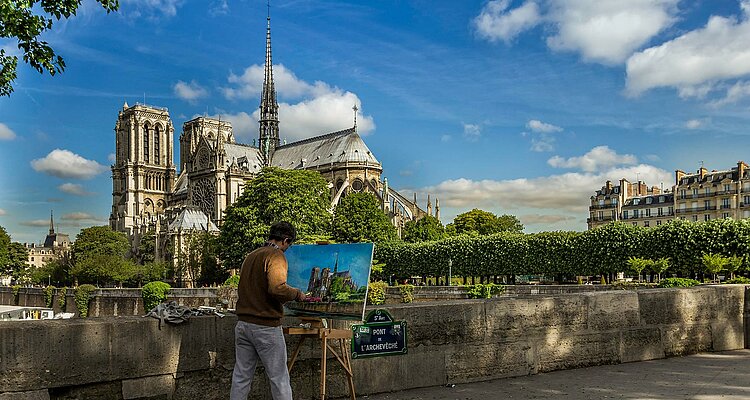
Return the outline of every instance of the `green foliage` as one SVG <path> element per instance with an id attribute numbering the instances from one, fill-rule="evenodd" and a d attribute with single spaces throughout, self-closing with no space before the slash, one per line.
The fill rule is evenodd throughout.
<path id="1" fill-rule="evenodd" d="M 377 199 L 371 192 L 351 193 L 344 197 L 336 207 L 333 218 L 332 235 L 336 241 L 349 243 L 356 242 L 378 242 L 397 239 L 397 232 L 381 208 Z"/>
<path id="2" fill-rule="evenodd" d="M 264 168 L 256 178 L 249 182 L 244 191 L 237 201 L 226 209 L 223 223 L 218 240 L 218 255 L 227 269 L 239 269 L 245 256 L 251 251 L 264 243 L 270 224 L 284 220 L 293 224 L 298 231 L 298 238 L 302 241 L 311 236 L 324 236 L 330 233 L 331 216 L 328 210 L 330 206 L 330 192 L 327 181 L 317 171 L 299 170 L 284 170 L 277 168 Z"/>
<path id="3" fill-rule="evenodd" d="M 716 275 L 724 270 L 729 261 L 728 258 L 723 256 L 719 254 L 708 253 L 702 255 L 702 261 L 705 268 L 706 272 L 713 274 L 714 278 L 714 282 L 716 279 Z"/>
<path id="4" fill-rule="evenodd" d="M 18 299 L 19 293 L 21 286 L 19 285 L 14 285 L 10 288 L 12 289 L 12 294 L 14 298 L 14 303 L 18 304 Z"/>
<path id="5" fill-rule="evenodd" d="M 10 275 L 11 271 L 7 269 L 8 263 L 8 248 L 11 242 L 11 239 L 4 227 L 0 226 L 0 274 L 6 275 Z"/>
<path id="6" fill-rule="evenodd" d="M 683 288 L 692 287 L 700 284 L 700 282 L 696 280 L 692 279 L 684 278 L 666 278 L 659 281 L 658 287 L 663 288 L 668 288 L 679 287 Z"/>
<path id="7" fill-rule="evenodd" d="M 627 262 L 630 270 L 634 272 L 638 275 L 638 281 L 641 282 L 641 272 L 646 269 L 653 265 L 653 261 L 651 260 L 641 258 L 637 257 L 630 257 Z"/>
<path id="8" fill-rule="evenodd" d="M 64 312 L 66 308 L 67 302 L 67 293 L 68 287 L 63 287 L 59 290 L 58 295 L 58 304 L 60 309 Z"/>
<path id="9" fill-rule="evenodd" d="M 499 217 L 492 213 L 478 209 L 472 209 L 472 210 L 458 215 L 454 220 L 453 225 L 453 229 L 455 229 L 455 234 L 472 234 L 487 235 L 502 232 L 521 233 L 524 228 L 520 221 L 515 216 L 509 215 L 503 215 Z"/>
<path id="10" fill-rule="evenodd" d="M 178 249 L 177 258 L 175 269 L 176 280 L 180 281 L 185 280 L 198 285 L 219 283 L 225 281 L 228 274 L 224 270 L 220 268 L 217 257 L 217 238 L 209 232 L 202 231 L 189 234 L 186 239 L 186 246 Z"/>
<path id="11" fill-rule="evenodd" d="M 445 229 L 440 221 L 434 217 L 428 215 L 416 221 L 407 221 L 404 226 L 402 233 L 403 239 L 404 241 L 413 243 L 416 242 L 440 240 L 446 237 Z"/>
<path id="12" fill-rule="evenodd" d="M 23 244 L 16 242 L 11 242 L 8 248 L 8 258 L 5 270 L 9 271 L 11 276 L 17 281 L 26 283 L 30 282 L 29 270 L 27 262 L 29 258 L 28 249 Z"/>
<path id="13" fill-rule="evenodd" d="M 497 285 L 492 283 L 486 284 L 478 284 L 469 286 L 467 291 L 467 295 L 472 299 L 488 299 L 493 297 L 494 295 L 502 293 L 505 291 L 505 286 L 501 285 Z"/>
<path id="14" fill-rule="evenodd" d="M 53 300 L 54 296 L 55 286 L 50 285 L 44 288 L 44 295 L 46 307 L 51 308 L 53 305 Z"/>
<path id="15" fill-rule="evenodd" d="M 412 303 L 414 299 L 413 290 L 414 292 L 414 286 L 412 285 L 401 285 L 399 286 L 399 290 L 401 297 L 401 302 L 404 303 Z"/>
<path id="16" fill-rule="evenodd" d="M 40 36 L 46 31 L 51 29 L 55 20 L 66 19 L 76 14 L 81 1 L 62 0 L 28 1 L 0 1 L 0 38 L 13 38 L 17 40 L 17 47 L 23 52 L 23 60 L 40 73 L 47 72 L 51 75 L 65 71 L 65 64 L 63 58 L 56 54 L 46 41 L 40 40 Z M 13 91 L 13 82 L 17 76 L 18 56 L 6 55 L 5 50 L 0 49 L 0 95 L 9 96 Z M 119 5 L 117 0 L 96 0 L 108 12 L 117 10 Z"/>
<path id="17" fill-rule="evenodd" d="M 730 273 L 731 277 L 734 278 L 735 272 L 741 268 L 744 263 L 744 258 L 733 255 L 733 256 L 728 257 L 727 262 L 725 266 L 725 270 Z"/>
<path id="18" fill-rule="evenodd" d="M 239 284 L 240 279 L 240 275 L 239 274 L 235 274 L 226 279 L 222 286 L 226 287 L 230 287 L 237 288 Z"/>
<path id="19" fill-rule="evenodd" d="M 154 230 L 150 230 L 140 238 L 139 244 L 137 250 L 136 256 L 138 264 L 143 265 L 154 262 L 156 253 L 156 236 Z"/>
<path id="20" fill-rule="evenodd" d="M 168 284 L 160 281 L 152 281 L 143 286 L 142 291 L 142 297 L 144 304 L 144 310 L 149 311 L 167 299 L 167 295 L 172 287 Z"/>
<path id="21" fill-rule="evenodd" d="M 740 276 L 729 280 L 725 281 L 726 284 L 750 284 L 750 278 Z"/>
<path id="22" fill-rule="evenodd" d="M 77 287 L 74 294 L 74 298 L 77 309 L 81 318 L 85 318 L 88 316 L 89 304 L 90 299 L 92 294 L 96 289 L 96 287 L 90 284 L 84 284 Z"/>
<path id="23" fill-rule="evenodd" d="M 368 283 L 367 303 L 374 305 L 380 305 L 385 303 L 386 295 L 386 291 L 387 283 L 382 281 L 376 281 Z"/>
<path id="24" fill-rule="evenodd" d="M 125 258 L 130 246 L 127 238 L 124 233 L 112 231 L 108 226 L 98 226 L 83 229 L 77 236 L 72 248 L 73 266 L 69 273 L 81 282 L 104 284 L 121 283 L 131 278 L 135 273 L 135 264 Z"/>

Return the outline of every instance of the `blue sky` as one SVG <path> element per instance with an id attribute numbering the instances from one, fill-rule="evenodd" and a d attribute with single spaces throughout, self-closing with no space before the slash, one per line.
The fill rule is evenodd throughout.
<path id="1" fill-rule="evenodd" d="M 676 0 L 372 1 L 351 2 L 287 0 L 273 2 L 271 9 L 274 68 L 280 100 L 281 138 L 292 141 L 352 126 L 352 104 L 359 105 L 358 127 L 383 167 L 390 184 L 410 198 L 412 192 L 439 198 L 443 223 L 474 207 L 518 216 L 529 231 L 586 229 L 588 197 L 608 179 L 644 180 L 650 185 L 671 187 L 675 169 L 696 170 L 702 161 L 708 169 L 726 169 L 748 158 L 750 90 L 750 0 L 680 1 Z M 175 128 L 175 145 L 183 122 L 197 115 L 220 116 L 232 122 L 237 139 L 247 144 L 257 137 L 256 113 L 264 59 L 266 1 L 235 1 L 121 0 L 121 11 L 107 15 L 88 0 L 76 17 L 58 24 L 43 37 L 66 59 L 67 71 L 52 78 L 22 64 L 12 97 L 0 100 L 0 222 L 18 242 L 39 242 L 45 236 L 51 208 L 60 231 L 75 235 L 81 227 L 107 223 L 111 205 L 110 159 L 115 147 L 113 129 L 122 103 L 144 102 L 169 109 Z M 16 43 L 5 40 L 0 47 L 15 52 Z"/>

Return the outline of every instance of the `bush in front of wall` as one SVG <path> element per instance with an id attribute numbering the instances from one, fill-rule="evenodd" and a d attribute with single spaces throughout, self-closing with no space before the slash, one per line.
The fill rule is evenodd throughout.
<path id="1" fill-rule="evenodd" d="M 750 278 L 742 277 L 740 276 L 726 281 L 725 283 L 728 284 L 750 284 Z"/>
<path id="2" fill-rule="evenodd" d="M 55 286 L 49 285 L 44 290 L 44 295 L 46 307 L 51 308 L 52 308 L 53 304 L 53 300 L 54 296 Z"/>
<path id="3" fill-rule="evenodd" d="M 675 288 L 673 287 L 685 288 L 692 287 L 700 284 L 700 282 L 696 280 L 687 278 L 666 278 L 659 281 L 658 287 L 663 288 Z"/>
<path id="4" fill-rule="evenodd" d="M 147 312 L 151 310 L 159 304 L 163 302 L 167 299 L 167 295 L 171 288 L 169 284 L 159 281 L 153 281 L 155 282 L 150 282 L 143 286 L 142 291 L 142 296 L 144 303 L 144 310 Z"/>
<path id="5" fill-rule="evenodd" d="M 62 312 L 65 312 L 67 301 L 66 294 L 67 296 L 67 286 L 65 286 L 60 289 L 58 293 L 58 304 Z"/>
<path id="6" fill-rule="evenodd" d="M 385 303 L 387 283 L 382 281 L 377 281 L 369 283 L 368 288 L 367 299 L 367 303 L 374 305 L 380 305 Z"/>
<path id="7" fill-rule="evenodd" d="M 21 286 L 19 285 L 13 285 L 12 287 L 13 301 L 15 305 L 18 305 L 19 297 L 19 293 Z"/>
<path id="8" fill-rule="evenodd" d="M 481 284 L 471 285 L 467 291 L 467 295 L 472 299 L 488 299 L 493 297 L 494 295 L 502 293 L 505 291 L 505 286 L 491 283 L 486 284 Z"/>
<path id="9" fill-rule="evenodd" d="M 413 290 L 414 292 L 414 286 L 412 285 L 401 285 L 399 286 L 399 290 L 401 297 L 401 302 L 404 303 L 412 303 L 414 299 Z"/>
<path id="10" fill-rule="evenodd" d="M 85 318 L 88 316 L 89 304 L 90 299 L 92 294 L 96 289 L 95 285 L 88 284 L 84 284 L 77 287 L 74 294 L 74 298 L 77 309 L 81 318 Z"/>

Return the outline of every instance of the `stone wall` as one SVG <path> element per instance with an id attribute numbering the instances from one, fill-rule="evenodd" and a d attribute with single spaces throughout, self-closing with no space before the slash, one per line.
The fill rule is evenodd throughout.
<path id="1" fill-rule="evenodd" d="M 505 297 L 487 300 L 460 300 L 385 306 L 397 320 L 407 320 L 409 354 L 352 361 L 358 395 L 402 389 L 478 381 L 590 366 L 647 360 L 707 351 L 721 351 L 745 348 L 745 315 L 750 313 L 744 285 L 719 285 L 685 289 L 661 289 L 580 293 L 549 296 Z M 121 398 L 227 399 L 233 363 L 233 328 L 236 318 L 197 317 L 184 324 L 158 327 L 158 320 L 138 317 L 104 317 L 87 319 L 0 322 L 0 393 L 56 399 L 79 398 Z M 317 345 L 307 342 L 292 373 L 292 383 L 296 399 L 312 399 L 318 397 L 320 364 Z M 329 359 L 328 391 L 331 398 L 347 395 L 342 369 Z M 253 399 L 269 399 L 268 383 L 259 368 L 254 384 Z M 296 345 L 297 338 L 288 338 L 288 347 Z"/>

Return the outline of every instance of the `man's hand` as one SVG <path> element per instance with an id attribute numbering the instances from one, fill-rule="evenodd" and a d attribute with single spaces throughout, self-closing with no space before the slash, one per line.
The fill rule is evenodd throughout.
<path id="1" fill-rule="evenodd" d="M 299 294 L 297 296 L 296 301 L 300 301 L 298 302 L 304 301 L 307 297 L 304 292 L 300 291 L 299 290 Z"/>

